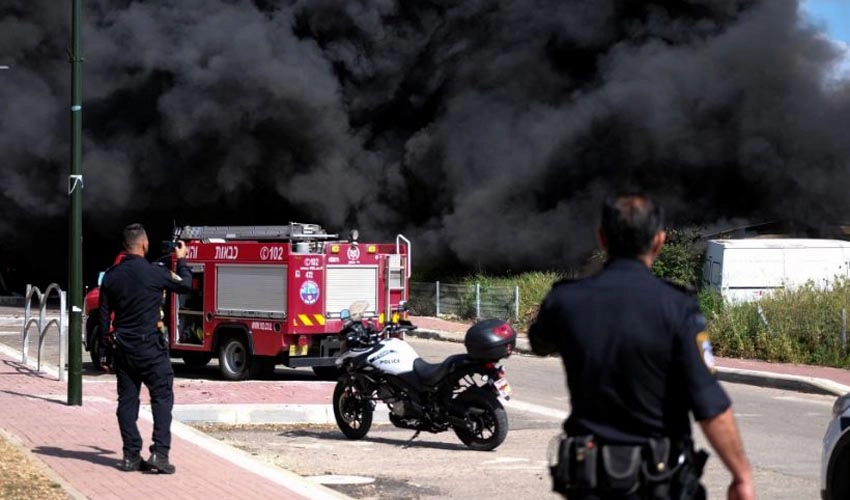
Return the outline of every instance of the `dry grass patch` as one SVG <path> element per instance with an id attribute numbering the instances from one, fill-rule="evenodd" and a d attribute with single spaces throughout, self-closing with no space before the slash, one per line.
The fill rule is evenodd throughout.
<path id="1" fill-rule="evenodd" d="M 61 485 L 49 477 L 45 465 L 21 450 L 11 442 L 9 437 L 0 432 L 0 499 L 5 500 L 66 500 L 70 498 Z"/>

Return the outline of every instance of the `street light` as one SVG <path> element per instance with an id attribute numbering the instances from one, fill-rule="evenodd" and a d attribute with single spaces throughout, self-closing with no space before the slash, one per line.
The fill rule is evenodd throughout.
<path id="1" fill-rule="evenodd" d="M 82 68 L 81 37 L 82 0 L 72 0 L 72 39 L 70 56 L 72 82 L 71 111 L 71 166 L 68 181 L 68 194 L 70 198 L 69 223 L 69 314 L 68 370 L 67 405 L 82 406 L 82 399 L 81 339 L 82 333 L 82 266 L 81 262 L 82 244 L 82 201 L 83 179 L 81 168 L 82 160 L 82 95 L 81 72 Z"/>

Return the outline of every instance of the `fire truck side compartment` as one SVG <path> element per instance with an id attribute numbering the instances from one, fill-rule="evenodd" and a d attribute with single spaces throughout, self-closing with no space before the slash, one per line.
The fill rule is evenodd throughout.
<path id="1" fill-rule="evenodd" d="M 375 314 L 378 306 L 378 266 L 346 265 L 328 265 L 326 272 L 326 287 L 327 293 L 325 308 L 328 317 L 338 317 L 341 311 L 348 308 L 352 303 L 358 300 L 365 300 L 369 302 L 370 307 L 367 313 Z"/>
<path id="2" fill-rule="evenodd" d="M 217 265 L 216 314 L 226 316 L 258 317 L 267 318 L 286 318 L 287 266 L 236 265 L 224 264 Z"/>

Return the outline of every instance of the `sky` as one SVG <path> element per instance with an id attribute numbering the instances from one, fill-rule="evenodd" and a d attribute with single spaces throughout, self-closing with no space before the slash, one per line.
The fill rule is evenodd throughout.
<path id="1" fill-rule="evenodd" d="M 812 17 L 820 22 L 825 23 L 825 27 L 830 37 L 846 44 L 850 44 L 850 0 L 805 0 L 803 3 L 803 9 L 809 13 Z"/>
<path id="2" fill-rule="evenodd" d="M 845 49 L 845 58 L 843 63 L 836 68 L 835 75 L 839 81 L 850 79 L 850 0 L 804 0 L 801 7 L 816 23 L 824 28 L 828 36 Z"/>

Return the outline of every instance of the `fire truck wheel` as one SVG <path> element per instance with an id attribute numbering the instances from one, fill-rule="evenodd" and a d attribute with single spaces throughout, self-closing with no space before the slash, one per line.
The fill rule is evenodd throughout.
<path id="1" fill-rule="evenodd" d="M 342 373 L 341 369 L 335 366 L 313 366 L 312 369 L 314 373 L 319 379 L 329 381 L 335 381 L 339 378 Z"/>
<path id="2" fill-rule="evenodd" d="M 190 353 L 186 353 L 181 356 L 185 365 L 192 368 L 198 368 L 206 366 L 210 362 L 212 358 L 212 354 L 203 352 L 194 352 Z"/>
<path id="3" fill-rule="evenodd" d="M 250 355 L 244 340 L 237 337 L 232 337 L 225 340 L 221 345 L 219 353 L 219 362 L 221 374 L 224 379 L 234 381 L 244 380 L 249 378 L 251 372 L 250 368 L 251 362 Z"/>

